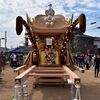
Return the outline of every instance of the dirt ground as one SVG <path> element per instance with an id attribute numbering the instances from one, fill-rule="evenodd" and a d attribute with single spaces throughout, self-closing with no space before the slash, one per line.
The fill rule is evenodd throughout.
<path id="1" fill-rule="evenodd" d="M 72 100 L 71 97 L 70 87 L 65 88 L 62 86 L 39 86 L 35 89 L 32 88 L 33 78 L 30 78 L 28 79 L 29 83 L 29 100 Z M 81 96 L 82 100 L 100 100 L 100 76 L 99 74 L 99 78 L 94 78 L 93 69 L 92 67 L 91 70 L 86 70 L 85 73 L 82 73 L 78 71 L 75 71 L 76 74 L 80 76 L 81 80 Z M 16 75 L 15 74 L 13 71 L 13 68 L 12 68 L 8 66 L 7 65 L 5 69 L 2 73 L 1 78 L 2 76 L 2 81 L 0 83 L 0 100 L 11 100 L 11 97 L 15 95 L 14 92 L 15 94 L 14 83 L 14 79 Z"/>

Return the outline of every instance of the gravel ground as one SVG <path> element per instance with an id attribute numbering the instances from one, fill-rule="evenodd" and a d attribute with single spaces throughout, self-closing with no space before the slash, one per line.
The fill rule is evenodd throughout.
<path id="1" fill-rule="evenodd" d="M 32 88 L 32 84 L 34 80 L 31 76 L 28 80 L 29 82 L 29 92 L 30 96 L 29 100 L 71 100 L 70 87 L 65 88 L 62 86 L 39 86 L 35 89 Z M 86 70 L 85 73 L 80 73 L 79 71 L 75 71 L 76 74 L 80 76 L 81 80 L 81 96 L 82 100 L 100 100 L 100 77 L 98 78 L 94 78 L 93 69 L 92 67 L 91 70 Z M 0 83 L 0 100 L 11 100 L 11 97 L 14 96 L 14 91 L 15 93 L 14 86 L 14 79 L 16 75 L 14 74 L 16 73 L 14 73 L 12 68 L 8 66 L 7 65 L 5 69 L 2 73 L 1 78 L 2 76 L 2 81 Z"/>

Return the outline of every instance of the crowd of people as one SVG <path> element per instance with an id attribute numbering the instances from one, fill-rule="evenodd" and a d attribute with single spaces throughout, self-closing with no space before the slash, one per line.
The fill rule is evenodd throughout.
<path id="1" fill-rule="evenodd" d="M 74 58 L 74 64 L 80 67 L 81 68 L 85 68 L 83 69 L 89 70 L 92 65 L 94 68 L 94 77 L 98 77 L 100 69 L 100 54 L 92 54 L 86 53 L 88 54 L 83 54 L 75 55 Z M 11 53 L 9 56 L 9 60 L 11 68 L 12 67 L 17 67 L 19 62 L 18 60 L 18 56 L 14 53 Z M 4 71 L 5 67 L 5 66 L 7 58 L 5 57 L 7 57 L 6 53 L 2 51 L 1 53 L 0 51 L 0 75 L 3 69 Z M 21 63 L 22 61 L 24 59 L 21 59 Z"/>
<path id="2" fill-rule="evenodd" d="M 98 54 L 94 54 L 86 53 L 88 54 L 84 54 L 76 55 L 74 57 L 74 63 L 78 66 L 87 70 L 89 70 L 92 65 L 94 68 L 94 76 L 97 77 L 98 77 L 100 68 L 100 55 Z M 10 56 L 10 66 L 13 67 L 17 67 L 18 63 L 19 62 L 17 58 L 18 58 L 16 54 L 14 53 L 13 52 Z M 22 60 L 21 61 L 22 63 Z"/>
<path id="3" fill-rule="evenodd" d="M 99 72 L 100 68 L 100 55 L 98 54 L 92 54 L 86 53 L 88 54 L 83 54 L 75 55 L 74 57 L 74 61 L 75 65 L 79 66 L 81 68 L 85 68 L 83 69 L 89 70 L 92 65 L 94 68 L 94 76 L 97 77 L 98 77 Z"/>
<path id="4" fill-rule="evenodd" d="M 14 68 L 21 66 L 23 63 L 23 56 L 25 55 L 21 54 L 12 53 L 9 55 L 9 59 L 10 65 L 13 69 Z"/>
<path id="5" fill-rule="evenodd" d="M 20 58 L 17 54 L 13 53 L 9 54 L 8 52 L 8 54 L 2 51 L 0 53 L 0 75 L 4 69 L 5 70 L 6 63 L 9 62 L 9 65 L 13 68 L 15 68 L 19 66 L 23 63 L 23 59 L 21 55 Z"/>

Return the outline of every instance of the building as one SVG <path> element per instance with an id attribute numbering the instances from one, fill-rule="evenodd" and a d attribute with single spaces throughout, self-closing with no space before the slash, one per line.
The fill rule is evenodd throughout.
<path id="1" fill-rule="evenodd" d="M 7 47 L 5 50 L 5 47 L 0 47 L 0 52 L 8 52 L 9 50 Z"/>
<path id="2" fill-rule="evenodd" d="M 97 47 L 95 48 L 100 48 L 100 37 L 95 37 L 94 40 L 94 45 Z"/>
<path id="3" fill-rule="evenodd" d="M 90 53 L 96 53 L 97 51 L 100 47 L 100 37 L 95 37 L 83 34 L 82 33 L 77 27 L 73 33 L 72 47 L 72 51 L 75 53 L 87 53 L 85 52 L 90 51 Z"/>

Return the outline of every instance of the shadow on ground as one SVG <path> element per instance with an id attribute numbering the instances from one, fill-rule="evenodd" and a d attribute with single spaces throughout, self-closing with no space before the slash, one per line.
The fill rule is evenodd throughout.
<path id="1" fill-rule="evenodd" d="M 35 89 L 32 89 L 31 92 L 30 96 L 30 100 L 71 100 L 70 87 L 66 87 L 66 88 L 62 86 L 40 86 Z"/>

